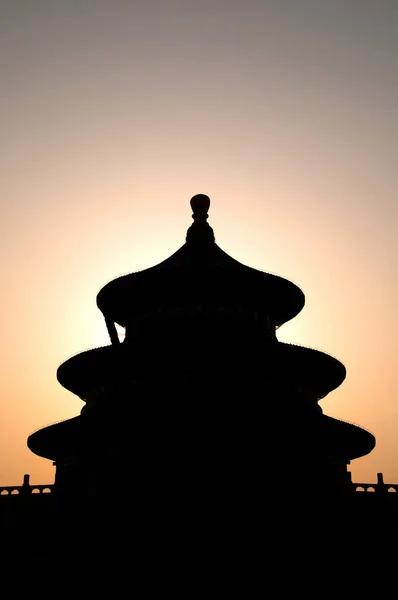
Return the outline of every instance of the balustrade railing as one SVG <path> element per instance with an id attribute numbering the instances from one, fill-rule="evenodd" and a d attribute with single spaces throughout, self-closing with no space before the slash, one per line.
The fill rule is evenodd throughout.
<path id="1" fill-rule="evenodd" d="M 0 499 L 5 497 L 14 496 L 24 496 L 53 494 L 55 486 L 56 485 L 52 484 L 31 485 L 29 481 L 29 475 L 25 475 L 23 485 L 21 486 L 0 486 Z M 350 482 L 347 489 L 359 493 L 395 494 L 398 500 L 398 484 L 390 484 L 384 482 L 382 473 L 377 473 L 377 483 L 364 483 Z"/>
<path id="2" fill-rule="evenodd" d="M 0 498 L 11 496 L 28 496 L 38 494 L 52 494 L 54 489 L 54 484 L 36 485 L 31 485 L 29 480 L 30 476 L 25 474 L 22 486 L 0 486 Z"/>

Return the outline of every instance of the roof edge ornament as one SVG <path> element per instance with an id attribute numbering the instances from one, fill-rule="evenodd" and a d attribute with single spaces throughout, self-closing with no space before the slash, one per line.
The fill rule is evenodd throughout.
<path id="1" fill-rule="evenodd" d="M 207 195 L 201 194 L 197 194 L 191 198 L 190 203 L 193 212 L 192 217 L 194 222 L 188 229 L 186 239 L 187 243 L 201 244 L 204 243 L 213 243 L 215 239 L 213 230 L 207 222 L 208 216 L 208 212 L 210 205 L 210 199 Z"/>

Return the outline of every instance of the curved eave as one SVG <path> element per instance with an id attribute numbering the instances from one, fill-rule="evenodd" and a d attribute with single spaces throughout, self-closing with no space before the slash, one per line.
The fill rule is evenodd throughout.
<path id="1" fill-rule="evenodd" d="M 319 432 L 322 437 L 322 442 L 329 450 L 331 455 L 339 456 L 348 460 L 353 460 L 364 456 L 370 453 L 374 448 L 376 444 L 375 436 L 368 431 L 356 425 L 324 415 L 322 415 L 322 427 L 319 428 Z"/>
<path id="2" fill-rule="evenodd" d="M 281 370 L 281 374 L 293 381 L 300 382 L 303 386 L 316 392 L 318 397 L 324 396 L 341 385 L 346 377 L 346 368 L 340 361 L 330 355 L 319 350 L 282 342 L 278 342 L 275 351 L 275 355 Z"/>
<path id="3" fill-rule="evenodd" d="M 60 365 L 57 370 L 57 380 L 62 386 L 78 396 L 83 400 L 87 398 L 87 394 L 92 390 L 94 386 L 113 381 L 119 377 L 123 377 L 127 369 L 131 369 L 131 364 L 127 364 L 128 354 L 124 345 L 119 345 L 111 346 L 111 345 L 88 350 L 72 357 Z"/>
<path id="4" fill-rule="evenodd" d="M 82 438 L 82 417 L 78 416 L 46 427 L 35 432 L 28 437 L 27 444 L 29 449 L 38 456 L 55 461 L 79 454 L 81 450 Z"/>

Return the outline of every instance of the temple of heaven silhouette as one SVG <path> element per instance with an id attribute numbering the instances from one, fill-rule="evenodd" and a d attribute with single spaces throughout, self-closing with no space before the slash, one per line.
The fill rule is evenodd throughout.
<path id="1" fill-rule="evenodd" d="M 225 523 L 242 512 L 254 519 L 273 498 L 273 511 L 279 511 L 288 480 L 290 489 L 300 489 L 300 506 L 316 508 L 321 498 L 338 498 L 349 481 L 348 462 L 369 453 L 375 445 L 374 436 L 362 428 L 325 415 L 318 402 L 343 382 L 346 373 L 343 364 L 324 352 L 277 341 L 277 329 L 298 314 L 305 304 L 302 291 L 288 280 L 243 265 L 218 247 L 208 221 L 209 197 L 199 194 L 191 199 L 193 222 L 187 232 L 186 243 L 167 259 L 154 267 L 114 279 L 102 288 L 96 302 L 104 317 L 111 344 L 75 355 L 58 367 L 58 383 L 82 399 L 84 406 L 79 416 L 41 429 L 30 436 L 27 445 L 36 454 L 56 462 L 55 488 L 67 507 L 83 500 L 121 513 L 134 503 L 134 514 L 151 515 L 151 527 L 163 527 L 166 522 L 180 523 L 195 522 L 198 532 L 205 523 Z M 132 491 L 118 494 L 115 486 L 128 481 Z M 116 325 L 126 331 L 122 338 Z"/>

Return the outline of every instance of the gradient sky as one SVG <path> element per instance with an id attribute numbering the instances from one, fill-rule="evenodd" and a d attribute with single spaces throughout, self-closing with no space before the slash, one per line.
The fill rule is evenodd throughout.
<path id="1" fill-rule="evenodd" d="M 377 436 L 376 450 L 351 464 L 355 481 L 374 481 L 379 470 L 388 482 L 398 482 L 397 245 L 398 203 L 398 2 L 392 0 L 0 0 L 1 255 L 0 485 L 20 484 L 24 473 L 30 473 L 33 483 L 52 483 L 55 471 L 50 461 L 34 456 L 26 447 L 26 438 L 33 430 L 79 413 L 83 403 L 56 383 L 56 367 L 76 352 L 108 343 L 105 326 L 95 303 L 96 294 L 106 282 L 124 273 L 147 268 L 166 258 L 182 245 L 191 219 L 189 197 L 202 192 L 212 197 L 210 220 L 219 246 L 242 263 L 286 277 L 299 285 L 306 295 L 306 305 L 300 315 L 279 330 L 279 339 L 325 350 L 347 365 L 347 381 L 320 403 L 327 414 L 363 425 Z M 289 465 L 280 465 L 289 477 Z"/>

